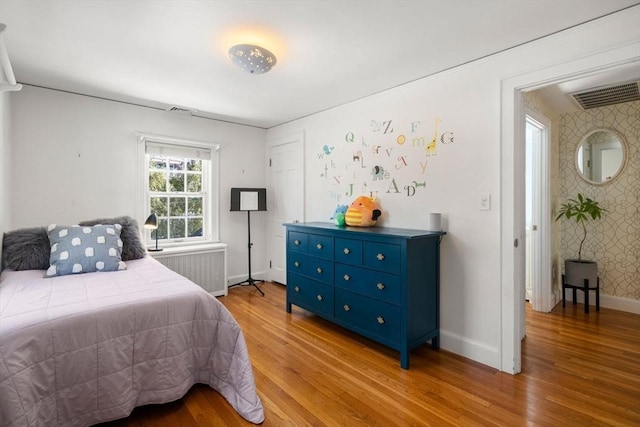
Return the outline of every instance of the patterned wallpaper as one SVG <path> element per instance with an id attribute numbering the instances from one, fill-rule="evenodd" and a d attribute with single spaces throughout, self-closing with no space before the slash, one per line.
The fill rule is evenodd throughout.
<path id="1" fill-rule="evenodd" d="M 572 112 L 560 115 L 559 132 L 559 198 L 556 208 L 568 198 L 574 198 L 579 192 L 596 200 L 609 211 L 603 215 L 603 220 L 587 224 L 588 235 L 583 250 L 583 258 L 597 260 L 601 284 L 601 294 L 631 299 L 640 300 L 640 100 L 610 106 Z M 576 171 L 574 156 L 578 145 L 586 133 L 601 128 L 616 130 L 626 141 L 628 159 L 625 168 L 619 176 L 610 182 L 600 185 L 593 185 L 582 179 Z M 581 235 L 581 228 L 567 221 L 560 221 L 560 258 L 576 258 Z"/>

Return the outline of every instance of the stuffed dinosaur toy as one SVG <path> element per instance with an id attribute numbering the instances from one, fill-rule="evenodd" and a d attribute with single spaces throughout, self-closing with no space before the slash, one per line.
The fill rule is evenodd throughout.
<path id="1" fill-rule="evenodd" d="M 338 205 L 335 210 L 333 215 L 332 218 L 339 227 L 344 227 L 345 225 L 345 215 L 348 208 L 348 205 Z"/>
<path id="2" fill-rule="evenodd" d="M 345 221 L 347 225 L 361 227 L 370 227 L 375 225 L 382 213 L 378 206 L 377 200 L 375 198 L 366 196 L 359 196 L 350 205 L 345 214 Z"/>

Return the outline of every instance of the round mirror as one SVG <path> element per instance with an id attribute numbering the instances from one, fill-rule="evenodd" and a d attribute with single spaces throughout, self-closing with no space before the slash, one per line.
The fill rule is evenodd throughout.
<path id="1" fill-rule="evenodd" d="M 583 138 L 577 149 L 575 159 L 578 172 L 581 177 L 592 184 L 603 184 L 609 182 L 618 176 L 623 170 L 626 160 L 627 155 L 626 144 L 622 137 L 617 133 L 611 130 L 603 129 L 599 129 L 590 132 Z"/>

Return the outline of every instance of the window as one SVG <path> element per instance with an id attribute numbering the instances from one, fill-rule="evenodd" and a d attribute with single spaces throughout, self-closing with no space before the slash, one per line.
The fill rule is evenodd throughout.
<path id="1" fill-rule="evenodd" d="M 144 156 L 144 175 L 143 179 L 144 197 L 144 218 L 154 211 L 158 218 L 158 228 L 154 230 L 146 230 L 147 243 L 155 242 L 157 232 L 158 240 L 166 245 L 191 244 L 218 241 L 217 194 L 218 145 L 158 136 L 144 135 L 140 138 Z"/>

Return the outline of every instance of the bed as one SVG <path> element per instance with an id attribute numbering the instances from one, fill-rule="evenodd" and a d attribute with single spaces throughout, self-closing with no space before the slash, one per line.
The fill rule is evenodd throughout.
<path id="1" fill-rule="evenodd" d="M 0 276 L 0 426 L 84 426 L 125 417 L 138 405 L 169 402 L 180 398 L 196 383 L 206 384 L 218 391 L 241 416 L 254 424 L 264 421 L 263 407 L 258 395 L 244 337 L 238 324 L 222 304 L 197 285 L 167 268 L 149 256 L 127 261 L 125 270 L 83 273 L 45 278 L 42 270 L 4 270 Z"/>

